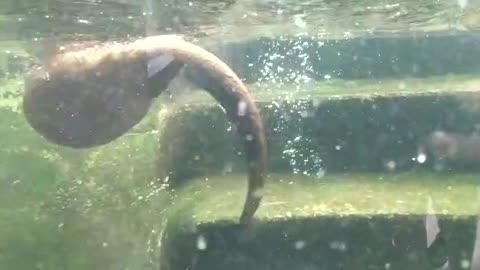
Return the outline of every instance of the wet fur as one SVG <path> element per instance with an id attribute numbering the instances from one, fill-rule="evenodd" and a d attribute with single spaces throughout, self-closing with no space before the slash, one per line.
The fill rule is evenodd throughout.
<path id="1" fill-rule="evenodd" d="M 460 168 L 472 170 L 478 170 L 478 166 L 480 165 L 480 136 L 475 134 L 463 134 L 451 132 L 439 131 L 434 131 L 426 137 L 421 147 L 423 149 L 432 156 L 434 163 L 441 165 L 448 165 L 449 168 Z"/>
<path id="2" fill-rule="evenodd" d="M 98 45 L 92 47 L 60 52 L 42 67 L 36 67 L 27 75 L 24 102 L 24 111 L 27 119 L 34 129 L 52 142 L 70 147 L 83 148 L 105 144 L 122 135 L 143 118 L 147 112 L 152 99 L 162 93 L 185 64 L 203 78 L 199 85 L 213 96 L 225 110 L 229 118 L 236 126 L 244 141 L 248 167 L 248 188 L 246 200 L 240 219 L 241 224 L 250 224 L 262 198 L 266 169 L 267 151 L 263 123 L 258 110 L 246 87 L 237 76 L 225 63 L 209 52 L 176 36 L 154 36 L 127 43 L 113 43 Z M 147 73 L 147 64 L 150 59 L 165 54 L 174 55 L 174 60 L 163 69 L 150 78 Z M 74 119 L 69 115 L 81 115 Z"/>

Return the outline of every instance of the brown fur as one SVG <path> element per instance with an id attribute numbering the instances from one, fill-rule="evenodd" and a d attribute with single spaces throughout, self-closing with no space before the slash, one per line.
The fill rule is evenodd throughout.
<path id="1" fill-rule="evenodd" d="M 250 223 L 261 201 L 266 171 L 267 150 L 262 119 L 254 102 L 245 86 L 238 77 L 225 63 L 209 52 L 176 36 L 154 36 L 127 43 L 112 43 L 83 49 L 60 52 L 42 67 L 36 67 L 27 75 L 24 102 L 24 113 L 31 126 L 49 140 L 58 144 L 78 148 L 92 147 L 110 142 L 126 132 L 143 118 L 148 111 L 153 98 L 165 90 L 170 82 L 184 65 L 199 71 L 209 79 L 208 91 L 221 105 L 226 111 L 229 118 L 238 128 L 239 133 L 245 141 L 245 148 L 248 164 L 248 189 L 246 201 L 239 221 L 244 224 Z M 147 64 L 150 59 L 163 54 L 174 55 L 174 61 L 151 78 L 147 77 Z"/>
<path id="2" fill-rule="evenodd" d="M 435 160 L 440 161 L 460 162 L 466 164 L 480 164 L 480 137 L 477 135 L 464 135 L 456 133 L 452 133 L 441 131 L 435 131 L 430 134 L 427 139 L 427 147 L 432 153 Z"/>

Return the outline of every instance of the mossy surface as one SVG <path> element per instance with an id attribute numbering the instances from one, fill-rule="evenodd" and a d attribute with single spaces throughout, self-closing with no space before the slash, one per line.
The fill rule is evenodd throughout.
<path id="1" fill-rule="evenodd" d="M 459 75 L 433 76 L 425 78 L 383 79 L 374 79 L 342 80 L 336 79 L 321 81 L 313 81 L 298 84 L 292 83 L 262 83 L 246 84 L 253 97 L 258 103 L 267 103 L 277 100 L 289 100 L 293 101 L 306 100 L 329 100 L 359 98 L 368 99 L 379 97 L 426 96 L 447 95 L 467 93 L 475 93 L 480 91 L 480 80 L 476 74 L 471 75 Z M 201 105 L 210 106 L 215 103 L 212 97 L 204 91 L 200 90 L 179 97 L 174 101 L 178 104 Z"/>
<path id="2" fill-rule="evenodd" d="M 183 269 L 191 267 L 198 269 L 272 269 L 290 269 L 299 267 L 309 269 L 381 269 L 386 266 L 393 269 L 429 269 L 433 265 L 443 262 L 447 253 L 452 266 L 459 267 L 469 261 L 473 248 L 478 210 L 478 174 L 452 174 L 408 173 L 403 174 L 372 174 L 326 175 L 319 179 L 301 176 L 274 174 L 270 176 L 261 208 L 258 212 L 256 222 L 246 231 L 237 225 L 237 218 L 243 202 L 245 178 L 237 175 L 215 176 L 204 179 L 198 179 L 177 194 L 163 239 L 162 252 L 162 269 Z M 424 221 L 428 214 L 434 214 L 438 218 L 443 240 L 428 248 Z"/>
<path id="3" fill-rule="evenodd" d="M 271 220 L 320 216 L 354 216 L 393 215 L 423 215 L 429 213 L 454 216 L 474 216 L 480 213 L 478 174 L 403 173 L 399 174 L 375 174 L 329 174 L 320 178 L 285 174 L 271 174 L 268 179 L 262 204 L 257 216 L 259 220 Z M 211 222 L 226 219 L 235 221 L 243 205 L 244 195 L 246 191 L 246 178 L 242 175 L 227 175 L 196 179 L 189 185 L 181 189 L 178 193 L 173 208 L 179 208 L 178 212 L 188 209 L 197 223 Z"/>
<path id="4" fill-rule="evenodd" d="M 168 182 L 156 179 L 155 169 L 157 157 L 158 137 L 156 130 L 159 114 L 153 113 L 128 134 L 107 145 L 91 149 L 77 150 L 53 145 L 31 129 L 21 111 L 22 78 L 12 78 L 0 81 L 0 199 L 0 269 L 7 269 L 145 269 L 158 269 L 158 249 L 157 242 L 163 227 L 165 209 L 170 205 L 171 195 L 168 191 Z"/>
<path id="5" fill-rule="evenodd" d="M 164 158 L 163 172 L 168 172 L 177 189 L 162 242 L 162 269 L 293 269 L 426 269 L 442 263 L 447 253 L 452 266 L 459 267 L 469 262 L 475 237 L 476 218 L 480 210 L 478 182 L 478 173 L 448 166 L 437 172 L 430 166 L 434 163 L 430 156 L 424 165 L 417 161 L 418 147 L 425 137 L 436 129 L 467 133 L 473 132 L 478 118 L 478 82 L 473 76 L 446 76 L 427 79 L 343 81 L 315 82 L 304 88 L 297 88 L 293 85 L 272 85 L 259 89 L 252 88 L 266 126 L 269 154 L 270 174 L 265 190 L 264 198 L 251 231 L 246 233 L 236 224 L 244 202 L 247 184 L 242 150 L 241 141 L 221 110 L 207 94 L 201 92 L 181 100 L 164 120 L 160 140 L 168 142 L 168 146 L 160 145 Z M 435 214 L 447 245 L 439 244 L 427 249 L 424 221 L 429 214 Z"/>
<path id="6" fill-rule="evenodd" d="M 480 116 L 480 95 L 478 91 L 478 80 L 470 76 L 434 77 L 426 82 L 417 79 L 405 80 L 368 81 L 317 83 L 317 88 L 294 90 L 290 93 L 280 91 L 274 96 L 275 91 L 265 87 L 259 92 L 253 91 L 264 122 L 269 152 L 269 169 L 276 172 L 316 174 L 320 170 L 332 172 L 383 172 L 387 171 L 402 172 L 414 170 L 436 170 L 438 163 L 429 152 L 425 163 L 415 161 L 430 134 L 438 130 L 468 135 L 474 133 Z M 220 107 L 206 93 L 197 93 L 171 106 L 162 123 L 159 134 L 161 142 L 159 167 L 163 173 L 168 173 L 174 183 L 190 178 L 217 174 L 226 171 L 245 172 L 242 141 Z M 458 170 L 462 171 L 479 169 L 476 164 L 458 163 L 442 164 L 444 171 Z M 346 86 L 356 82 L 363 87 L 357 89 Z M 406 88 L 404 92 L 398 90 L 399 85 Z"/>

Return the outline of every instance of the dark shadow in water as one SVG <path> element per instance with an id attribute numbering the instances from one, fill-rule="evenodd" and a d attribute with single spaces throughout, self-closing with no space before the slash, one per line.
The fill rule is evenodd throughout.
<path id="1" fill-rule="evenodd" d="M 354 216 L 348 217 L 330 216 L 267 222 L 256 224 L 253 230 L 246 234 L 237 225 L 224 223 L 204 224 L 200 225 L 195 232 L 181 232 L 175 225 L 166 230 L 162 247 L 165 252 L 162 261 L 162 270 L 171 269 L 300 269 L 434 269 L 448 262 L 450 269 L 469 269 L 475 240 L 476 217 L 454 218 L 450 216 L 440 216 L 441 233 L 428 249 L 427 244 L 425 222 L 425 216 L 397 215 L 395 216 Z"/>

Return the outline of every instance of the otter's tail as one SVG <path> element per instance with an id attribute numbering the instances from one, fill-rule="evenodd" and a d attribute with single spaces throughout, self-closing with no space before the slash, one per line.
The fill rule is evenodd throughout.
<path id="1" fill-rule="evenodd" d="M 157 36 L 148 38 L 146 42 L 152 42 L 150 47 L 146 45 L 148 57 L 152 57 L 163 54 L 171 54 L 178 60 L 186 64 L 190 71 L 195 73 L 196 78 L 195 83 L 200 87 L 209 92 L 220 104 L 225 110 L 231 122 L 236 126 L 238 131 L 244 142 L 248 168 L 248 191 L 243 211 L 240 218 L 241 224 L 247 224 L 251 222 L 253 217 L 261 202 L 266 174 L 267 150 L 263 124 L 259 111 L 256 106 L 246 87 L 231 68 L 213 54 L 195 45 L 177 38 L 173 38 Z"/>

